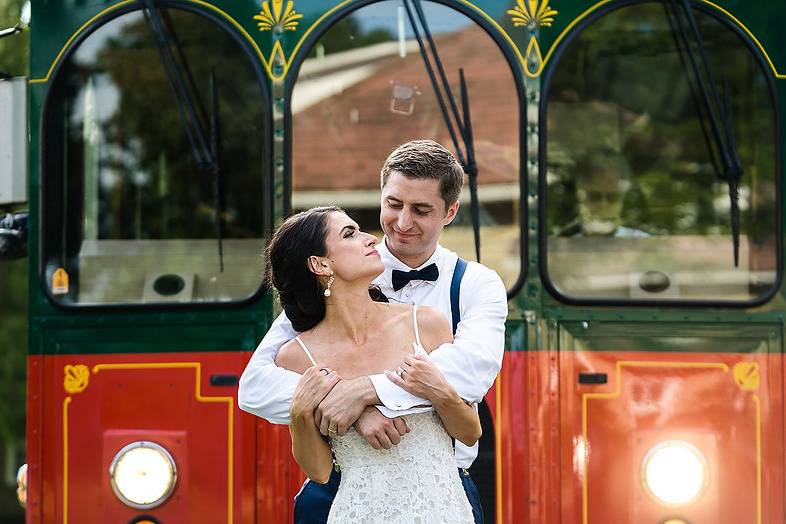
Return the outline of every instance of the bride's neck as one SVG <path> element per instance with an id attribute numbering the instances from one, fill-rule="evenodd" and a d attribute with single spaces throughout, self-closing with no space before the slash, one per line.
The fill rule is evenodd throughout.
<path id="1" fill-rule="evenodd" d="M 370 334 L 370 327 L 369 318 L 374 309 L 374 302 L 371 298 L 368 291 L 369 282 L 354 284 L 345 283 L 333 286 L 330 297 L 326 301 L 326 314 L 323 322 L 340 336 L 348 338 L 358 345 L 363 344 L 368 338 Z"/>

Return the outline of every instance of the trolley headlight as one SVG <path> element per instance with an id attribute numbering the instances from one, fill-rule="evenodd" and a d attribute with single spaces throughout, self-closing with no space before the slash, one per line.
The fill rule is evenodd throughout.
<path id="1" fill-rule="evenodd" d="M 148 509 L 156 507 L 163 503 L 173 491 L 177 478 L 177 471 L 175 463 L 170 453 L 162 446 L 153 442 L 145 441 L 137 441 L 122 448 L 115 456 L 110 466 L 110 481 L 113 490 L 120 500 L 128 506 L 139 509 Z"/>
<path id="2" fill-rule="evenodd" d="M 708 482 L 708 468 L 706 459 L 699 449 L 685 441 L 672 440 L 659 443 L 650 449 L 643 460 L 641 475 L 644 486 L 657 500 L 663 504 L 671 506 L 682 506 L 696 501 L 703 492 Z"/>

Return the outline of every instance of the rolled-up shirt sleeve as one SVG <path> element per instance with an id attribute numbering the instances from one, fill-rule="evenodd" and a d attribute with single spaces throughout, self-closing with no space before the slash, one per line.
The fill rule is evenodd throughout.
<path id="1" fill-rule="evenodd" d="M 429 358 L 463 399 L 472 403 L 480 402 L 491 387 L 501 367 L 504 351 L 505 321 L 507 317 L 507 295 L 503 282 L 493 270 L 477 265 L 474 271 L 467 271 L 462 282 L 459 306 L 461 317 L 453 343 L 444 344 L 430 353 Z M 375 375 L 370 378 L 380 400 L 386 409 L 382 411 L 386 416 L 407 414 L 418 410 L 417 406 L 429 404 L 426 400 L 410 394 L 389 381 L 385 375 Z"/>
<path id="2" fill-rule="evenodd" d="M 254 352 L 240 379 L 238 394 L 238 406 L 243 410 L 265 419 L 274 424 L 289 424 L 291 402 L 301 375 L 275 365 L 274 360 L 279 348 L 298 335 L 283 312 L 273 323 L 271 327 Z"/>

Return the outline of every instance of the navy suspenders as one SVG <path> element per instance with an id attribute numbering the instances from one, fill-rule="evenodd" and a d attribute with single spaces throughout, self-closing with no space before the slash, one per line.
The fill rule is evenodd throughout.
<path id="1" fill-rule="evenodd" d="M 450 294 L 452 325 L 453 334 L 455 335 L 460 318 L 459 300 L 460 296 L 460 285 L 467 267 L 467 261 L 458 256 L 451 283 Z M 456 442 L 456 438 L 451 438 L 454 450 L 455 450 Z"/>
<path id="2" fill-rule="evenodd" d="M 450 294 L 452 321 L 452 326 L 453 334 L 455 335 L 460 318 L 459 300 L 460 294 L 460 285 L 468 264 L 466 260 L 458 257 L 455 267 L 451 283 Z"/>

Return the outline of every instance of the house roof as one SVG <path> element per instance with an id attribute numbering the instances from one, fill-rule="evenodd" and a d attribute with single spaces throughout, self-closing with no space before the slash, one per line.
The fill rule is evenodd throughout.
<path id="1" fill-rule="evenodd" d="M 409 140 L 427 138 L 436 140 L 455 153 L 452 141 L 444 123 L 416 43 L 406 42 L 406 57 L 399 58 L 398 46 L 388 43 L 369 46 L 365 52 L 357 49 L 304 63 L 293 97 L 293 181 L 295 191 L 366 191 L 378 188 L 380 168 L 388 154 L 398 145 Z M 468 88 L 480 185 L 518 184 L 520 166 L 519 153 L 519 100 L 512 72 L 502 52 L 480 27 L 473 25 L 454 33 L 435 37 L 442 61 L 455 96 L 459 97 L 458 69 L 464 67 Z M 412 114 L 406 115 L 390 111 L 395 85 L 416 88 L 420 94 L 415 96 Z M 330 67 L 318 67 L 318 60 L 330 61 Z"/>

